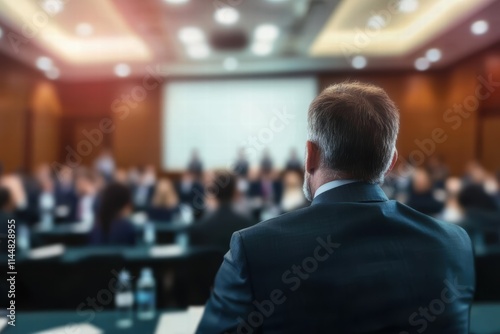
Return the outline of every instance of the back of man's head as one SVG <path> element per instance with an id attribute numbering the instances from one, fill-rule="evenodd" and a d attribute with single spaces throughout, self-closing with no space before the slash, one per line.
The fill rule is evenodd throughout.
<path id="1" fill-rule="evenodd" d="M 236 190 L 236 178 L 230 171 L 221 170 L 216 172 L 211 186 L 214 190 L 215 195 L 218 202 L 222 204 L 226 204 L 232 202 L 235 196 Z"/>
<path id="2" fill-rule="evenodd" d="M 309 140 L 317 144 L 321 155 L 321 167 L 331 173 L 338 178 L 346 178 L 366 181 L 372 183 L 381 182 L 391 163 L 395 150 L 395 145 L 399 128 L 399 114 L 396 106 L 382 88 L 369 84 L 354 82 L 346 82 L 329 86 L 311 103 L 308 114 L 308 124 Z"/>

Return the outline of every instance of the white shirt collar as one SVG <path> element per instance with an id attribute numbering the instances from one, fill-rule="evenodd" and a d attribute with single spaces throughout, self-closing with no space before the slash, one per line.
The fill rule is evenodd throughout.
<path id="1" fill-rule="evenodd" d="M 321 194 L 322 193 L 340 186 L 355 182 L 357 182 L 357 180 L 335 180 L 326 183 L 320 186 L 316 191 L 314 195 L 314 198 Z"/>

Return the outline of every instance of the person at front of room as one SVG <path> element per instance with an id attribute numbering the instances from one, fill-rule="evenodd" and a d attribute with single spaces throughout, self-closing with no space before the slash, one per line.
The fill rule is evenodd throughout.
<path id="1" fill-rule="evenodd" d="M 304 192 L 311 205 L 234 233 L 227 253 L 216 277 L 213 291 L 196 333 L 397 333 L 468 334 L 470 306 L 475 288 L 473 253 L 470 239 L 463 229 L 453 224 L 446 224 L 387 198 L 379 185 L 397 161 L 396 141 L 399 129 L 399 113 L 394 103 L 381 88 L 364 83 L 346 82 L 328 87 L 311 103 L 308 114 L 308 139 L 306 147 Z"/>

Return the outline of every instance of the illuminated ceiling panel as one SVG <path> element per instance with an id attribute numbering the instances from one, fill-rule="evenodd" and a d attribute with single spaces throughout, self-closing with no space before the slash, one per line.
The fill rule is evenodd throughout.
<path id="1" fill-rule="evenodd" d="M 354 54 L 362 54 L 372 56 L 400 56 L 409 53 L 435 37 L 463 18 L 493 2 L 495 0 L 410 0 L 381 0 L 377 1 L 355 0 L 343 0 L 328 21 L 311 46 L 310 54 L 317 57 L 340 56 L 350 57 Z M 402 11 L 400 5 L 404 3 L 408 4 L 406 11 Z"/>
<path id="2" fill-rule="evenodd" d="M 59 13 L 51 13 L 50 7 L 43 7 L 43 1 L 29 0 L 0 0 L 0 12 L 2 16 L 15 26 L 23 37 L 32 41 L 70 63 L 79 64 L 90 64 L 120 61 L 150 61 L 152 57 L 151 51 L 144 41 L 130 29 L 109 0 L 87 0 L 83 1 L 71 0 L 55 0 L 63 5 Z M 75 33 L 77 24 L 87 22 L 92 23 L 93 31 L 89 36 L 82 37 Z"/>

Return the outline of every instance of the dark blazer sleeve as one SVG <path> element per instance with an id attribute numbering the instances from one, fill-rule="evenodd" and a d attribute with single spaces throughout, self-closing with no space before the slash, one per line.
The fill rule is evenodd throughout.
<path id="1" fill-rule="evenodd" d="M 224 257 L 224 260 L 216 276 L 212 294 L 205 308 L 205 311 L 196 333 L 200 334 L 205 333 L 215 334 L 216 333 L 235 333 L 243 321 L 247 321 L 248 316 L 253 310 L 253 296 L 242 238 L 240 232 L 235 232 L 232 236 L 230 244 L 230 249 Z"/>

